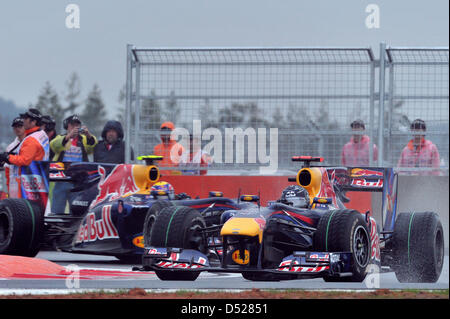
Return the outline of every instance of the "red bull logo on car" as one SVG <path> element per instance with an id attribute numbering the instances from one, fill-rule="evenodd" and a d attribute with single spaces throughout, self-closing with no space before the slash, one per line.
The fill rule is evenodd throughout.
<path id="1" fill-rule="evenodd" d="M 110 174 L 106 177 L 106 170 L 101 166 L 98 167 L 98 171 L 100 176 L 100 181 L 98 185 L 99 192 L 97 197 L 92 203 L 90 207 L 94 207 L 100 203 L 107 199 L 113 200 L 136 193 L 139 189 L 136 184 L 134 178 L 133 174 L 132 165 L 122 164 L 116 166 Z"/>
<path id="2" fill-rule="evenodd" d="M 379 237 L 377 229 L 376 222 L 374 218 L 370 217 L 370 228 L 371 248 L 371 259 L 379 262 L 381 258 L 380 255 L 380 245 Z"/>
<path id="3" fill-rule="evenodd" d="M 363 178 L 359 178 L 357 179 L 353 179 L 351 183 L 352 186 L 371 187 L 382 188 L 383 186 L 383 179 L 373 180 L 367 180 Z"/>
<path id="4" fill-rule="evenodd" d="M 115 238 L 119 238 L 118 232 L 111 219 L 111 209 L 112 205 L 107 205 L 102 208 L 102 212 L 100 220 L 96 220 L 94 212 L 87 214 L 83 222 L 79 228 L 78 233 L 76 237 L 76 243 L 91 242 L 98 240 L 110 239 Z"/>

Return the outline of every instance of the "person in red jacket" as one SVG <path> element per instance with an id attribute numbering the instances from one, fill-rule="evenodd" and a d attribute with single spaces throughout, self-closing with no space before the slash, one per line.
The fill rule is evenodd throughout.
<path id="1" fill-rule="evenodd" d="M 9 181 L 9 197 L 14 198 L 20 198 L 20 168 L 23 166 L 30 166 L 33 161 L 49 160 L 49 140 L 47 134 L 40 128 L 42 116 L 40 112 L 37 109 L 31 108 L 25 113 L 19 115 L 23 120 L 25 131 L 25 137 L 16 150 L 16 155 L 7 153 L 7 152 L 0 154 L 0 162 L 5 162 L 10 164 Z"/>
<path id="2" fill-rule="evenodd" d="M 347 166 L 369 166 L 370 162 L 369 152 L 370 140 L 369 136 L 364 135 L 365 127 L 365 123 L 361 120 L 355 120 L 350 124 L 353 134 L 353 135 L 348 143 L 345 144 L 342 150 L 341 159 L 342 165 Z M 373 160 L 377 162 L 378 156 L 378 151 L 377 146 L 373 143 Z"/>
<path id="3" fill-rule="evenodd" d="M 420 119 L 415 119 L 412 123 L 410 127 L 413 137 L 404 148 L 396 165 L 401 168 L 423 167 L 438 168 L 440 167 L 440 156 L 436 145 L 430 141 L 425 139 L 426 125 L 424 121 Z M 431 171 L 432 175 L 439 175 L 439 170 Z M 416 174 L 427 174 L 431 172 L 428 171 L 421 172 L 413 172 Z"/>

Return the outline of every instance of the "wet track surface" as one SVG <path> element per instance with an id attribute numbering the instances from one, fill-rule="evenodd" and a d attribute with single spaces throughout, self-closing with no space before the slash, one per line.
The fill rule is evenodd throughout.
<path id="1" fill-rule="evenodd" d="M 438 282 L 433 284 L 417 284 L 411 283 L 405 284 L 399 283 L 393 272 L 383 273 L 369 282 L 357 283 L 325 283 L 322 278 L 271 282 L 254 282 L 243 279 L 240 274 L 212 273 L 203 272 L 195 282 L 184 281 L 160 281 L 153 272 L 133 274 L 131 270 L 134 264 L 124 264 L 113 257 L 73 254 L 50 251 L 45 251 L 38 254 L 37 258 L 48 260 L 71 269 L 92 269 L 98 272 L 107 271 L 113 271 L 124 272 L 125 276 L 111 276 L 83 278 L 76 282 L 77 286 L 73 287 L 73 282 L 68 282 L 67 278 L 55 279 L 44 278 L 40 279 L 31 278 L 27 279 L 20 278 L 0 280 L 0 289 L 4 290 L 25 289 L 65 289 L 69 288 L 92 289 L 129 289 L 133 288 L 156 289 L 225 289 L 229 290 L 258 288 L 263 289 L 370 289 L 376 288 L 395 289 L 449 289 L 449 257 L 445 255 L 444 267 Z"/>

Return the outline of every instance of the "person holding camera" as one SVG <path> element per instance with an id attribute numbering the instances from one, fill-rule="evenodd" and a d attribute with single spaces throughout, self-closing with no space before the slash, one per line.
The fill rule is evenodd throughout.
<path id="1" fill-rule="evenodd" d="M 66 131 L 66 134 L 57 136 L 51 141 L 50 146 L 55 155 L 54 154 L 53 161 L 72 162 L 79 162 L 83 161 L 85 162 L 89 161 L 88 155 L 93 153 L 93 151 L 97 143 L 96 137 L 90 133 L 87 127 L 82 125 L 80 118 L 76 115 L 72 115 L 63 120 L 63 126 Z"/>
<path id="2" fill-rule="evenodd" d="M 92 154 L 97 143 L 97 138 L 91 134 L 86 126 L 82 126 L 82 122 L 78 116 L 75 114 L 66 118 L 63 122 L 63 128 L 67 131 L 65 135 L 57 135 L 50 143 L 50 147 L 54 154 L 53 161 L 70 162 L 89 162 L 88 154 Z M 64 214 L 67 200 L 71 201 L 75 195 L 69 191 L 74 187 L 71 183 L 56 183 L 53 192 L 52 205 L 51 209 L 53 215 Z"/>

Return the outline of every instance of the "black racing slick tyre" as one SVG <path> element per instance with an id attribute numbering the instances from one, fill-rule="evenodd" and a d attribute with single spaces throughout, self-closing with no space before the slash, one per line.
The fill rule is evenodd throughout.
<path id="1" fill-rule="evenodd" d="M 206 226 L 204 219 L 198 211 L 189 207 L 179 206 L 169 206 L 160 211 L 154 223 L 150 242 L 151 246 L 160 247 L 175 247 L 180 248 L 193 249 L 205 252 L 206 248 L 200 229 Z M 160 280 L 185 280 L 194 281 L 199 276 L 200 272 L 196 271 L 182 271 L 160 270 L 154 270 Z"/>
<path id="2" fill-rule="evenodd" d="M 0 254 L 13 255 L 32 257 L 36 256 L 39 251 L 43 239 L 44 227 L 43 212 L 37 204 L 25 199 L 5 199 L 0 202 Z"/>
<path id="3" fill-rule="evenodd" d="M 173 203 L 167 200 L 156 200 L 148 210 L 146 214 L 144 223 L 143 227 L 143 231 L 144 243 L 145 247 L 151 246 L 150 245 L 151 238 L 151 234 L 153 227 L 154 223 L 156 219 L 157 214 L 163 209 L 167 207 L 173 206 Z"/>
<path id="4" fill-rule="evenodd" d="M 417 283 L 435 283 L 439 278 L 443 267 L 444 255 L 444 237 L 442 225 L 437 214 L 433 212 L 409 212 L 399 214 L 394 225 L 394 231 L 392 240 L 393 244 L 393 263 L 392 267 L 399 282 L 404 283 L 412 282 Z"/>
<path id="5" fill-rule="evenodd" d="M 331 252 L 351 252 L 353 257 L 351 267 L 352 276 L 343 277 L 325 276 L 324 280 L 328 282 L 361 282 L 365 279 L 367 272 L 367 268 L 370 261 L 370 237 L 367 224 L 363 215 L 357 211 L 348 209 L 332 210 L 325 213 L 319 221 L 316 232 L 314 234 L 314 247 L 316 251 Z"/>

